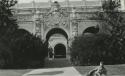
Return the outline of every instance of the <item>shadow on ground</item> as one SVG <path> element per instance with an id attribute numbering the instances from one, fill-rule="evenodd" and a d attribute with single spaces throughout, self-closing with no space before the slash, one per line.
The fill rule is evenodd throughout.
<path id="1" fill-rule="evenodd" d="M 46 76 L 50 75 L 48 76 L 52 75 L 63 74 L 65 72 L 63 71 L 52 71 L 50 72 L 44 72 L 37 74 L 28 74 L 31 75 L 44 75 L 42 76 L 48 75 Z"/>
<path id="2" fill-rule="evenodd" d="M 59 68 L 68 67 L 72 66 L 69 60 L 64 58 L 59 59 L 61 58 L 57 59 L 53 59 L 53 60 L 46 59 L 44 68 Z"/>

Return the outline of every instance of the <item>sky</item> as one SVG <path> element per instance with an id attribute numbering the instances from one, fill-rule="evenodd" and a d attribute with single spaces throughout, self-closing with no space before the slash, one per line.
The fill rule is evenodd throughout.
<path id="1" fill-rule="evenodd" d="M 18 0 L 19 3 L 28 3 L 32 1 L 34 0 L 32 0 Z M 48 0 L 35 0 L 33 1 L 38 2 L 48 2 Z M 66 1 L 64 0 L 51 0 L 54 1 Z M 82 1 L 80 0 L 69 0 L 72 1 Z M 90 0 L 90 1 L 91 1 L 92 0 Z"/>

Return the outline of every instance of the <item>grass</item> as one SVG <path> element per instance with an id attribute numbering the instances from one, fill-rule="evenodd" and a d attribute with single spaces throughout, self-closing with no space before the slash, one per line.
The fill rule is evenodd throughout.
<path id="1" fill-rule="evenodd" d="M 123 65 L 105 65 L 106 70 L 107 68 L 108 74 L 110 76 L 114 75 L 125 76 L 125 64 L 121 64 Z M 94 69 L 96 66 L 75 66 L 76 69 L 83 75 L 87 74 L 90 70 Z"/>

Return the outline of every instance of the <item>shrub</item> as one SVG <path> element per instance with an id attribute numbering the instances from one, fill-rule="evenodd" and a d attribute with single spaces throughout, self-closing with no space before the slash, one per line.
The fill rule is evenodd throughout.
<path id="1" fill-rule="evenodd" d="M 23 29 L 19 29 L 18 27 L 17 20 L 15 19 L 12 11 L 13 11 L 11 7 L 15 5 L 17 2 L 17 0 L 0 0 L 0 40 L 1 38 L 0 43 L 0 67 L 2 67 L 12 64 L 11 67 L 16 66 L 14 67 L 18 67 L 15 65 L 22 66 L 20 67 L 24 66 L 28 66 L 29 62 L 34 60 L 41 61 L 42 64 L 41 65 L 44 63 L 44 58 L 46 57 L 47 53 L 46 48 L 48 46 L 44 46 L 44 45 L 40 38 L 37 37 L 31 34 L 25 30 Z"/>
<path id="2" fill-rule="evenodd" d="M 13 64 L 13 55 L 9 46 L 5 43 L 3 39 L 0 39 L 0 68 L 4 68 L 9 67 Z"/>
<path id="3" fill-rule="evenodd" d="M 104 61 L 106 65 L 107 64 L 115 64 L 120 63 L 125 61 L 125 52 L 123 53 L 120 52 L 124 52 L 116 49 L 118 47 L 110 48 L 111 47 L 110 43 L 111 45 L 112 40 L 110 36 L 104 34 L 100 34 L 94 35 L 95 34 L 91 34 L 89 35 L 85 35 L 74 38 L 76 39 L 72 42 L 71 51 L 71 60 L 73 64 L 78 65 L 97 65 L 100 61 Z"/>
<path id="4" fill-rule="evenodd" d="M 47 51 L 46 51 L 43 43 L 40 38 L 37 37 L 31 34 L 25 30 L 23 29 L 19 29 L 13 34 L 13 38 L 12 36 L 10 44 L 13 54 L 14 58 L 14 65 L 21 66 L 29 67 L 28 64 L 31 65 L 29 64 L 33 65 L 29 62 L 35 61 L 39 61 L 42 63 L 39 65 L 43 65 L 44 64 L 44 60 L 47 55 Z"/>

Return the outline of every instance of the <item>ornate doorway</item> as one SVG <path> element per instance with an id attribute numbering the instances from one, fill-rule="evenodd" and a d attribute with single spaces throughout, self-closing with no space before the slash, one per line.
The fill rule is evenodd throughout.
<path id="1" fill-rule="evenodd" d="M 63 29 L 59 28 L 55 28 L 51 29 L 48 33 L 47 32 L 46 39 L 49 44 L 49 48 L 52 48 L 52 51 L 51 51 L 53 54 L 54 55 L 50 58 L 66 58 L 67 54 L 66 55 L 67 49 L 67 47 L 68 43 L 67 45 L 68 38 L 67 31 L 66 33 Z"/>

